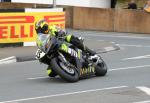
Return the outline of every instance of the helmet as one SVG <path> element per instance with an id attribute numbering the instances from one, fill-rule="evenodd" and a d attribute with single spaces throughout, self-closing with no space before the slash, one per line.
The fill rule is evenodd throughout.
<path id="1" fill-rule="evenodd" d="M 36 26 L 36 31 L 41 33 L 48 34 L 49 30 L 49 27 L 47 21 L 44 19 L 41 20 L 37 22 L 36 21 L 35 28 Z"/>

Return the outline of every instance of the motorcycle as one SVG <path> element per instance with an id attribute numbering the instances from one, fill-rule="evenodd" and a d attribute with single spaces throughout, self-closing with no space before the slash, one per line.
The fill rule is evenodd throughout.
<path id="1" fill-rule="evenodd" d="M 102 58 L 97 54 L 93 56 L 91 56 L 87 53 L 68 43 L 65 43 L 65 41 L 65 40 L 61 38 L 51 37 L 48 39 L 47 40 L 47 48 L 46 52 L 39 48 L 38 49 L 36 53 L 36 58 L 42 63 L 49 65 L 54 72 L 58 75 L 65 80 L 69 82 L 77 82 L 80 78 L 84 78 L 92 75 L 101 76 L 105 76 L 107 72 L 107 68 L 106 64 Z M 67 53 L 60 50 L 59 48 L 63 43 L 68 46 L 68 48 Z"/>

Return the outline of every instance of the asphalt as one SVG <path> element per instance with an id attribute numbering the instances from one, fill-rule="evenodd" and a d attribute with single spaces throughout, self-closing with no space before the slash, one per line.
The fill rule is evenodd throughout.
<path id="1" fill-rule="evenodd" d="M 26 46 L 22 47 L 10 47 L 0 48 L 0 64 L 2 64 L 1 61 L 2 63 L 5 58 L 6 60 L 4 61 L 10 60 L 9 58 L 17 59 L 16 60 L 16 62 L 20 62 L 27 61 L 36 60 L 35 57 L 35 55 L 37 48 L 36 46 L 29 46 L 25 47 Z M 100 49 L 99 48 L 98 52 L 101 53 L 107 52 L 111 50 L 111 51 L 113 50 L 117 50 L 120 48 L 114 44 L 109 42 L 102 41 L 98 44 Z M 94 46 L 90 45 L 88 46 L 91 48 Z M 87 43 L 89 42 L 91 41 L 86 41 L 85 44 Z M 92 42 L 91 43 L 92 45 Z"/>
<path id="2" fill-rule="evenodd" d="M 120 46 L 121 50 L 101 54 L 101 56 L 106 63 L 108 68 L 108 72 L 106 76 L 102 77 L 93 77 L 81 80 L 75 83 L 68 83 L 58 77 L 54 78 L 48 78 L 46 71 L 47 65 L 39 63 L 38 61 L 33 61 L 18 63 L 14 63 L 6 65 L 0 65 L 0 103 L 61 103 L 82 103 L 86 101 L 86 103 L 150 103 L 150 80 L 147 78 L 150 78 L 150 56 L 149 58 L 150 50 L 150 35 L 143 36 L 143 34 L 138 36 L 137 35 L 131 36 L 120 33 L 110 33 L 112 34 L 99 35 L 93 34 L 86 36 L 85 40 L 90 39 L 94 42 L 89 42 L 88 46 L 96 49 L 103 45 L 99 40 L 115 42 Z M 108 48 L 109 45 L 104 45 Z"/>

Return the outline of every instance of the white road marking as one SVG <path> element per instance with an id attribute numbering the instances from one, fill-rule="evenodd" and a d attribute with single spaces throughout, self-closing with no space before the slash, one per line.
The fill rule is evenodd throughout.
<path id="1" fill-rule="evenodd" d="M 150 103 L 150 100 L 146 101 L 134 102 L 135 103 Z"/>
<path id="2" fill-rule="evenodd" d="M 1 61 L 5 61 L 16 58 L 15 56 L 10 56 L 12 57 L 8 57 L 0 60 Z"/>
<path id="3" fill-rule="evenodd" d="M 0 60 L 0 64 L 6 64 L 13 63 L 17 62 L 17 60 L 15 56 L 10 56 L 12 57 L 5 58 Z"/>
<path id="4" fill-rule="evenodd" d="M 124 61 L 127 60 L 134 60 L 141 59 L 145 59 L 150 58 L 150 55 L 146 55 L 142 56 L 140 56 L 128 58 L 121 59 Z"/>
<path id="5" fill-rule="evenodd" d="M 143 86 L 141 87 L 135 87 L 137 88 L 144 92 L 148 95 L 150 95 L 150 88 L 148 88 Z"/>
<path id="6" fill-rule="evenodd" d="M 115 48 L 111 46 L 110 47 L 106 47 L 104 48 L 106 52 L 107 51 L 111 51 L 115 50 Z"/>
<path id="7" fill-rule="evenodd" d="M 1 103 L 8 103 L 17 102 L 26 101 L 40 99 L 48 98 L 55 97 L 65 96 L 79 94 L 93 92 L 106 90 L 119 89 L 123 88 L 127 88 L 129 86 L 120 86 L 116 87 L 112 87 L 106 88 L 97 89 L 89 90 L 81 91 L 66 93 L 51 95 L 44 96 L 29 98 L 20 99 L 7 101 L 0 102 Z"/>
<path id="8" fill-rule="evenodd" d="M 48 78 L 48 76 L 42 76 L 44 77 L 40 77 L 30 78 L 26 78 L 32 80 L 39 79 Z"/>
<path id="9" fill-rule="evenodd" d="M 150 67 L 150 65 L 142 65 L 144 66 L 140 66 L 128 67 L 121 68 L 111 69 L 108 71 L 115 71 L 122 70 L 133 69 L 146 67 Z"/>
<path id="10" fill-rule="evenodd" d="M 123 70 L 134 69 L 146 67 L 150 67 L 150 65 L 144 65 L 140 66 L 127 67 L 120 68 L 110 69 L 107 71 L 116 71 Z M 38 79 L 49 78 L 45 76 L 41 77 L 38 77 L 26 78 L 32 80 Z"/>
<path id="11" fill-rule="evenodd" d="M 106 40 L 95 40 L 93 41 L 97 41 L 104 42 Z M 85 40 L 93 40 L 92 38 L 88 38 Z"/>
<path id="12" fill-rule="evenodd" d="M 150 48 L 150 46 L 138 45 L 134 45 L 122 44 L 115 44 L 119 46 L 120 46 L 133 47 L 138 47 L 143 48 L 141 47 Z"/>
<path id="13" fill-rule="evenodd" d="M 93 34 L 87 34 L 84 36 L 89 35 L 95 37 L 95 36 L 98 37 L 108 37 L 119 38 L 123 38 L 136 39 L 143 39 L 150 40 L 149 36 L 144 36 L 146 37 L 142 36 L 144 37 L 140 36 L 136 36 L 138 35 L 132 36 L 125 36 L 127 35 L 123 36 L 122 33 L 120 37 L 120 35 L 102 35 L 98 33 L 93 33 L 95 34 L 91 33 Z"/>

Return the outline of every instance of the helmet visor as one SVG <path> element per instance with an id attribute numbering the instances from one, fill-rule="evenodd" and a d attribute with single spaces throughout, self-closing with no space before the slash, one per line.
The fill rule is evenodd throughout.
<path id="1" fill-rule="evenodd" d="M 43 33 L 47 33 L 46 34 L 49 32 L 48 25 L 46 23 L 42 28 Z"/>

